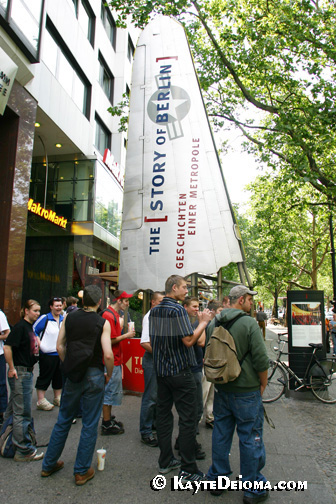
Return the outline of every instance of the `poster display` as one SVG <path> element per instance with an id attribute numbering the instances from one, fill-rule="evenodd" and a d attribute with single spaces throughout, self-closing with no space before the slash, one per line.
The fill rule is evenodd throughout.
<path id="1" fill-rule="evenodd" d="M 292 347 L 308 347 L 310 343 L 323 343 L 322 334 L 322 310 L 320 302 L 292 302 L 291 307 L 292 341 Z"/>

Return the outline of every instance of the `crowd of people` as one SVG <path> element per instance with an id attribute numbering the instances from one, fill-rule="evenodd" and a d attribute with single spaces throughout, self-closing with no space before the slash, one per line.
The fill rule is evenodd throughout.
<path id="1" fill-rule="evenodd" d="M 250 314 L 255 292 L 242 285 L 236 285 L 222 301 L 213 300 L 200 312 L 198 297 L 189 297 L 186 280 L 175 274 L 167 279 L 164 292 L 152 293 L 150 310 L 143 318 L 141 345 L 145 351 L 142 361 L 145 387 L 141 403 L 139 423 L 140 441 L 146 445 L 158 449 L 159 473 L 165 474 L 178 469 L 181 481 L 197 482 L 207 479 L 216 482 L 220 476 L 230 476 L 229 454 L 234 431 L 236 427 L 240 443 L 240 468 L 243 482 L 252 482 L 245 488 L 243 500 L 244 504 L 263 502 L 269 495 L 257 484 L 267 481 L 261 472 L 265 464 L 265 450 L 263 442 L 263 411 L 261 397 L 267 382 L 268 358 L 260 327 L 254 318 L 246 316 L 237 318 L 237 313 Z M 41 477 L 48 477 L 65 467 L 60 458 L 71 426 L 79 415 L 82 419 L 82 427 L 74 467 L 75 485 L 83 485 L 94 477 L 95 472 L 91 464 L 98 433 L 99 421 L 102 415 L 101 435 L 119 435 L 125 432 L 123 423 L 115 417 L 113 407 L 121 404 L 123 394 L 121 341 L 135 336 L 134 324 L 124 317 L 131 295 L 119 290 L 114 291 L 109 307 L 99 313 L 103 292 L 97 285 L 89 285 L 83 290 L 82 309 L 77 308 L 78 298 L 65 299 L 53 297 L 49 303 L 50 312 L 41 316 L 39 303 L 31 298 L 23 307 L 21 321 L 10 329 L 4 314 L 0 310 L 0 422 L 13 417 L 13 440 L 16 462 L 42 460 Z M 230 329 L 236 345 L 238 358 L 245 356 L 241 373 L 233 382 L 219 385 L 208 382 L 203 371 L 204 350 L 214 330 L 215 323 L 224 324 L 236 318 Z M 39 361 L 39 374 L 36 381 L 37 409 L 47 412 L 56 407 L 60 410 L 45 454 L 37 450 L 29 433 L 32 414 L 33 367 Z M 212 463 L 206 476 L 198 469 L 197 460 L 205 459 L 205 453 L 197 438 L 199 424 L 204 416 L 206 428 L 212 429 Z M 174 420 L 172 409 L 174 404 L 178 415 L 179 434 L 176 440 L 172 439 Z M 44 394 L 51 384 L 53 391 L 53 401 L 49 403 Z M 9 399 L 7 405 L 6 362 L 8 369 Z M 222 493 L 221 488 L 212 488 L 211 493 L 216 496 Z M 173 446 L 180 457 L 174 457 Z"/>

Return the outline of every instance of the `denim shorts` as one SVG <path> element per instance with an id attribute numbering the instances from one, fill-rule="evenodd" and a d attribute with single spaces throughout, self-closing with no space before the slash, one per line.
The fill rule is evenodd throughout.
<path id="1" fill-rule="evenodd" d="M 104 398 L 103 404 L 111 406 L 120 406 L 122 403 L 123 390 L 122 387 L 122 370 L 121 366 L 114 366 L 112 376 L 108 383 L 105 385 Z"/>

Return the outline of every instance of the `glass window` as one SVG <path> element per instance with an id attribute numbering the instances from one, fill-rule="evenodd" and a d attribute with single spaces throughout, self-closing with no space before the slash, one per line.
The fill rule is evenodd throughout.
<path id="1" fill-rule="evenodd" d="M 47 30 L 46 30 L 44 34 L 43 42 L 42 47 L 43 45 L 43 61 L 47 66 L 54 76 L 56 76 L 57 63 L 58 53 L 58 47 L 56 43 Z"/>
<path id="2" fill-rule="evenodd" d="M 80 73 L 76 68 L 76 64 L 72 64 L 71 59 L 68 55 L 69 52 L 65 46 L 63 47 L 61 39 L 58 41 L 53 32 L 49 32 L 48 25 L 45 34 L 43 48 L 43 60 L 44 62 L 84 115 L 88 117 L 89 113 L 87 104 L 89 95 L 89 85 L 81 77 Z"/>
<path id="3" fill-rule="evenodd" d="M 93 220 L 92 209 L 92 201 L 85 200 L 81 201 L 77 200 L 75 204 L 74 205 L 74 221 L 91 221 Z"/>
<path id="4" fill-rule="evenodd" d="M 113 96 L 114 78 L 111 72 L 107 66 L 101 54 L 99 54 L 99 81 L 100 85 L 104 91 L 109 100 L 113 103 Z"/>
<path id="5" fill-rule="evenodd" d="M 15 23 L 19 29 L 37 52 L 38 47 L 40 28 L 40 20 L 42 4 L 41 0 L 29 0 L 29 2 L 24 0 L 12 0 L 11 7 L 11 18 Z"/>
<path id="6" fill-rule="evenodd" d="M 92 46 L 94 45 L 94 30 L 95 18 L 94 14 L 85 0 L 82 0 L 79 7 L 79 23 L 81 27 L 86 35 Z"/>
<path id="7" fill-rule="evenodd" d="M 133 43 L 129 35 L 128 37 L 128 47 L 127 56 L 130 62 L 132 62 L 133 54 L 134 56 L 134 51 L 135 51 Z"/>
<path id="8" fill-rule="evenodd" d="M 75 161 L 76 171 L 76 178 L 77 180 L 82 179 L 93 179 L 94 177 L 94 161 L 84 160 L 82 161 Z"/>
<path id="9" fill-rule="evenodd" d="M 6 21 L 1 25 L 24 53 L 31 63 L 35 63 L 39 61 L 39 46 L 41 27 L 41 17 L 44 0 L 0 0 L 0 14 Z"/>
<path id="10" fill-rule="evenodd" d="M 72 162 L 63 162 L 58 164 L 57 178 L 62 181 L 65 180 L 70 181 L 68 180 L 73 180 L 74 176 L 74 163 Z"/>
<path id="11" fill-rule="evenodd" d="M 74 196 L 76 200 L 79 200 L 88 199 L 88 198 L 90 194 L 91 196 L 94 184 L 93 178 L 92 180 L 82 180 L 76 181 L 75 186 L 75 191 Z"/>
<path id="12" fill-rule="evenodd" d="M 74 71 L 72 67 L 64 55 L 61 53 L 59 57 L 58 70 L 58 80 L 62 86 L 71 97 L 72 95 L 72 89 L 73 83 Z"/>
<path id="13" fill-rule="evenodd" d="M 72 181 L 58 181 L 57 185 L 56 194 L 56 199 L 57 203 L 62 201 L 63 202 L 67 202 L 73 199 L 73 186 Z"/>
<path id="14" fill-rule="evenodd" d="M 0 5 L 3 9 L 7 10 L 7 8 L 8 0 L 0 0 Z"/>
<path id="15" fill-rule="evenodd" d="M 68 1 L 72 6 L 74 10 L 76 16 L 77 18 L 78 8 L 78 0 L 68 0 Z"/>
<path id="16" fill-rule="evenodd" d="M 77 161 L 65 161 L 57 163 L 49 162 L 48 177 L 47 206 L 70 220 L 85 221 L 93 221 L 93 205 L 95 181 L 94 180 L 95 160 L 81 160 Z M 34 201 L 44 203 L 45 178 L 46 168 L 43 163 L 33 163 L 31 174 L 30 197 L 33 197 Z"/>
<path id="17" fill-rule="evenodd" d="M 115 49 L 116 41 L 116 26 L 113 17 L 109 8 L 104 5 L 104 1 L 102 1 L 101 8 L 101 19 L 108 37 L 114 49 Z"/>
<path id="18" fill-rule="evenodd" d="M 103 155 L 105 150 L 105 149 L 110 148 L 111 134 L 109 131 L 102 122 L 96 114 L 95 121 L 95 145 L 99 152 Z"/>
<path id="19" fill-rule="evenodd" d="M 116 182 L 113 177 L 104 166 L 97 162 L 96 179 L 95 219 L 95 221 L 114 236 L 120 238 L 122 210 L 122 198 L 123 194 L 121 189 Z"/>
<path id="20" fill-rule="evenodd" d="M 83 82 L 78 75 L 74 72 L 73 79 L 73 85 L 72 96 L 74 101 L 78 107 L 83 113 L 85 116 L 86 114 L 87 92 L 87 88 Z"/>

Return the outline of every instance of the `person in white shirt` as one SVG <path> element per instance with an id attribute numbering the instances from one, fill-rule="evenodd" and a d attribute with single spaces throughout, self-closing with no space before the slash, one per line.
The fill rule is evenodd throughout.
<path id="1" fill-rule="evenodd" d="M 157 447 L 158 445 L 157 439 L 153 435 L 152 429 L 156 404 L 157 388 L 157 383 L 155 370 L 153 364 L 152 349 L 149 334 L 149 319 L 150 309 L 143 318 L 142 329 L 142 334 L 140 344 L 145 350 L 142 360 L 142 366 L 144 373 L 145 388 L 142 398 L 140 414 L 140 427 L 141 441 L 145 444 L 152 447 Z M 160 304 L 164 296 L 161 292 L 156 291 L 152 294 L 151 301 L 151 308 Z"/>
<path id="2" fill-rule="evenodd" d="M 0 309 L 0 427 L 3 422 L 3 416 L 6 410 L 8 401 L 7 389 L 6 378 L 6 364 L 3 347 L 4 341 L 7 337 L 10 332 L 9 325 L 5 314 Z"/>

